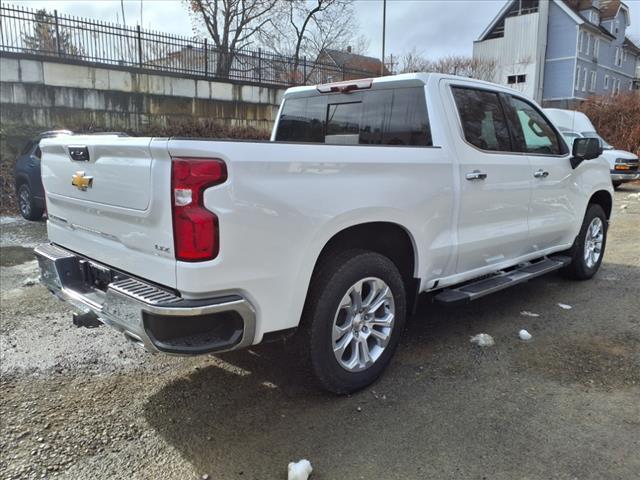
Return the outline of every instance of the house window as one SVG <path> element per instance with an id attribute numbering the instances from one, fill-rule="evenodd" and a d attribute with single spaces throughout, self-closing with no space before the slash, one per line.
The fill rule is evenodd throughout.
<path id="1" fill-rule="evenodd" d="M 597 72 L 595 71 L 591 71 L 590 86 L 590 91 L 595 93 L 597 81 Z"/>
<path id="2" fill-rule="evenodd" d="M 594 42 L 593 51 L 593 56 L 597 58 L 599 55 L 599 50 L 600 40 L 596 38 Z"/>
<path id="3" fill-rule="evenodd" d="M 618 47 L 616 47 L 615 52 L 615 66 L 621 66 L 622 64 L 622 50 Z"/>
<path id="4" fill-rule="evenodd" d="M 612 95 L 617 95 L 620 91 L 620 87 L 621 81 L 618 79 L 613 78 L 612 81 Z"/>
<path id="5" fill-rule="evenodd" d="M 627 52 L 625 49 L 623 52 L 623 59 L 622 59 L 625 63 L 627 60 Z"/>
<path id="6" fill-rule="evenodd" d="M 587 69 L 585 68 L 583 68 L 583 72 L 582 87 L 582 91 L 586 91 L 587 83 Z"/>
<path id="7" fill-rule="evenodd" d="M 578 90 L 580 85 L 580 67 L 578 67 L 576 68 L 575 77 L 575 89 Z"/>
<path id="8" fill-rule="evenodd" d="M 608 90 L 609 86 L 609 77 L 610 76 L 606 75 L 604 77 L 604 89 L 607 90 Z"/>
<path id="9" fill-rule="evenodd" d="M 587 57 L 588 56 L 590 51 L 591 44 L 593 39 L 593 35 L 589 34 L 588 36 L 587 34 L 586 52 Z"/>
<path id="10" fill-rule="evenodd" d="M 584 31 L 581 31 L 579 37 L 579 43 L 578 50 L 581 52 L 585 51 L 584 50 L 584 38 L 586 34 Z"/>
<path id="11" fill-rule="evenodd" d="M 517 75 L 509 75 L 507 78 L 507 83 L 510 85 L 526 83 L 526 75 L 524 74 L 521 74 Z"/>

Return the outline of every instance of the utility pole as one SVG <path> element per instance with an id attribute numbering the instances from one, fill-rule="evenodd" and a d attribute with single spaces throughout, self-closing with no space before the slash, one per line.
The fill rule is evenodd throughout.
<path id="1" fill-rule="evenodd" d="M 385 53 L 385 45 L 386 23 L 386 0 L 383 0 L 383 14 L 382 37 L 382 54 L 381 69 L 380 76 L 384 76 Z"/>

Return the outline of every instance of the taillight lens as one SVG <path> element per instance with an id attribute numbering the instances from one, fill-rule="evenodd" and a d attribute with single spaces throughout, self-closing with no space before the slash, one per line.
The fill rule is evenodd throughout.
<path id="1" fill-rule="evenodd" d="M 218 219 L 215 214 L 204 208 L 203 197 L 204 192 L 207 188 L 224 182 L 227 178 L 226 164 L 220 159 L 190 158 L 178 157 L 172 159 L 172 207 L 175 256 L 177 260 L 192 262 L 210 260 L 216 257 L 219 251 L 219 242 Z"/>

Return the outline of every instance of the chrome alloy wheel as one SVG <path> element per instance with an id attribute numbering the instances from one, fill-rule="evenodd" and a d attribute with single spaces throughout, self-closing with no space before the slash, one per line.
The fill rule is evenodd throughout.
<path id="1" fill-rule="evenodd" d="M 393 294 L 390 288 L 383 280 L 373 277 L 368 277 L 357 282 L 350 287 L 342 299 L 334 318 L 332 330 L 332 338 L 334 355 L 342 368 L 350 372 L 359 372 L 365 370 L 374 364 L 382 354 L 389 343 L 394 325 L 395 313 L 395 306 Z"/>
<path id="2" fill-rule="evenodd" d="M 602 254 L 602 248 L 604 237 L 604 228 L 602 220 L 598 217 L 594 217 L 586 231 L 584 243 L 584 259 L 587 267 L 592 268 L 597 264 Z"/>

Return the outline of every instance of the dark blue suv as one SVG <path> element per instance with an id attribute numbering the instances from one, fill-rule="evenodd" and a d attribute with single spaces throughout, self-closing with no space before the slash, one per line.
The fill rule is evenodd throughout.
<path id="1" fill-rule="evenodd" d="M 44 190 L 41 178 L 41 152 L 39 144 L 42 139 L 54 137 L 62 135 L 73 135 L 73 132 L 66 130 L 56 130 L 42 133 L 35 139 L 28 142 L 17 159 L 14 173 L 15 177 L 15 187 L 17 194 L 19 210 L 24 218 L 30 220 L 39 220 L 42 216 L 46 208 Z M 91 135 L 108 135 L 129 136 L 124 132 L 95 132 Z"/>
<path id="2" fill-rule="evenodd" d="M 42 216 L 46 208 L 45 204 L 44 191 L 41 179 L 41 168 L 40 164 L 41 156 L 41 151 L 39 146 L 40 140 L 61 135 L 73 135 L 72 131 L 60 130 L 58 131 L 51 131 L 42 133 L 35 139 L 28 142 L 17 159 L 14 173 L 15 175 L 15 186 L 18 200 L 18 204 L 20 212 L 25 219 L 32 220 L 39 220 Z"/>

